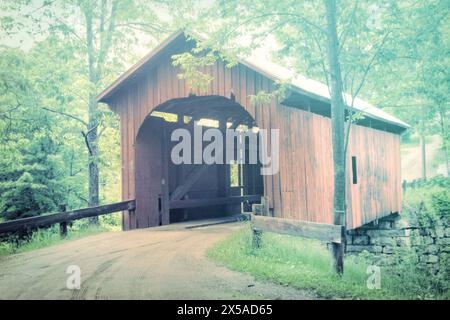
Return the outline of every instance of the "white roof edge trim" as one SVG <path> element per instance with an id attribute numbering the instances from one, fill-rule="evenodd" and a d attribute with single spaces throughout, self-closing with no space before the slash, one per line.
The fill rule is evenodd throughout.
<path id="1" fill-rule="evenodd" d="M 331 101 L 330 92 L 329 94 L 328 86 L 318 81 L 307 78 L 297 74 L 290 70 L 282 66 L 258 57 L 252 56 L 251 58 L 237 59 L 240 63 L 266 76 L 272 80 L 286 82 L 295 90 L 303 94 L 310 94 L 318 98 L 321 98 L 327 102 Z M 375 119 L 380 120 L 405 128 L 409 128 L 411 126 L 405 122 L 365 101 L 360 98 L 356 97 L 352 106 L 352 97 L 348 93 L 343 96 L 348 108 L 352 107 L 354 111 L 361 112 L 366 115 Z"/>

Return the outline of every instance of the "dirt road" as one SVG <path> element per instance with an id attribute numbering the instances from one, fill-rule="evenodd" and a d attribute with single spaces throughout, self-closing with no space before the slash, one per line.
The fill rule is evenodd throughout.
<path id="1" fill-rule="evenodd" d="M 205 250 L 240 227 L 237 223 L 190 229 L 144 229 L 126 232 L 117 232 L 105 233 L 30 252 L 0 258 L 0 299 L 314 299 L 313 294 L 283 286 L 255 281 L 251 276 L 231 271 L 214 263 L 205 258 Z M 66 281 L 69 276 L 66 272 L 69 265 L 78 265 L 81 271 L 81 290 L 66 289 Z"/>

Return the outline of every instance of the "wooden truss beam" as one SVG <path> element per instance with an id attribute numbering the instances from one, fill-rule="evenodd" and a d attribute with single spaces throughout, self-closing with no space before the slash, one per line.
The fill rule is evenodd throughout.
<path id="1" fill-rule="evenodd" d="M 205 199 L 197 199 L 175 200 L 170 202 L 170 209 L 176 209 L 196 207 L 201 207 L 217 205 L 230 204 L 236 204 L 241 203 L 247 201 L 252 202 L 261 200 L 261 195 L 248 195 L 246 196 L 235 196 L 215 198 Z"/>
<path id="2" fill-rule="evenodd" d="M 185 180 L 183 184 L 179 185 L 171 194 L 169 198 L 170 201 L 174 201 L 182 199 L 182 198 L 200 178 L 208 167 L 207 163 L 202 165 L 197 165 L 188 175 Z M 235 130 L 242 122 L 237 122 L 232 125 L 230 129 Z M 222 156 L 223 152 L 223 149 L 219 151 L 219 156 Z"/>

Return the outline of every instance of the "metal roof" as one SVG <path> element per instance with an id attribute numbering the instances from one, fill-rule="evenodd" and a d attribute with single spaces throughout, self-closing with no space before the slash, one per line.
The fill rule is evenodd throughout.
<path id="1" fill-rule="evenodd" d="M 238 62 L 275 81 L 279 81 L 287 83 L 291 89 L 325 101 L 330 102 L 330 93 L 327 85 L 315 80 L 310 79 L 296 73 L 291 70 L 273 62 L 267 59 L 262 55 L 254 55 L 250 57 L 238 59 Z M 169 37 L 142 59 L 123 74 L 100 94 L 96 97 L 98 102 L 106 102 L 111 95 L 120 87 L 122 83 L 133 76 L 142 67 L 147 64 L 163 50 L 173 42 L 178 39 L 185 36 L 184 31 L 177 31 Z M 352 105 L 352 98 L 350 94 L 345 94 L 345 100 L 349 107 L 353 106 L 354 111 L 361 112 L 372 118 L 376 119 L 405 128 L 411 127 L 401 120 L 377 107 L 357 97 Z"/>

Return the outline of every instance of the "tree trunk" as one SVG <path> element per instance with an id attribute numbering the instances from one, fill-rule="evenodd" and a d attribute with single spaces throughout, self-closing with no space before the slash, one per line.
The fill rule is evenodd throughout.
<path id="1" fill-rule="evenodd" d="M 441 130 L 441 136 L 444 153 L 445 158 L 446 168 L 447 177 L 450 177 L 450 169 L 448 151 L 448 141 L 446 129 L 445 116 L 445 109 L 441 106 L 439 109 L 440 124 Z"/>
<path id="2" fill-rule="evenodd" d="M 99 174 L 98 161 L 99 157 L 98 150 L 97 118 L 96 115 L 98 111 L 98 106 L 95 100 L 95 95 L 90 94 L 89 101 L 89 121 L 88 128 L 87 141 L 89 145 L 89 157 L 88 161 L 89 177 L 89 205 L 90 207 L 99 205 Z M 92 217 L 90 222 L 98 223 L 98 217 Z"/>
<path id="3" fill-rule="evenodd" d="M 421 173 L 422 179 L 426 180 L 427 176 L 426 163 L 426 148 L 425 135 L 421 134 L 420 135 L 421 154 Z"/>
<path id="4" fill-rule="evenodd" d="M 421 156 L 421 171 L 422 179 L 426 180 L 427 178 L 426 158 L 426 143 L 425 138 L 426 138 L 424 130 L 424 119 L 420 120 L 420 129 L 419 127 L 420 132 L 420 136 Z"/>
<path id="5" fill-rule="evenodd" d="M 88 57 L 88 66 L 89 80 L 91 84 L 91 91 L 89 94 L 88 111 L 88 130 L 86 134 L 86 142 L 89 154 L 88 162 L 89 178 L 89 186 L 88 190 L 89 194 L 88 198 L 90 207 L 99 205 L 99 179 L 98 158 L 99 160 L 98 147 L 97 120 L 98 106 L 96 99 L 96 92 L 92 88 L 96 88 L 100 77 L 95 67 L 93 26 L 92 10 L 88 9 L 85 11 L 86 25 L 86 42 Z M 98 224 L 98 217 L 89 218 L 92 224 Z"/>
<path id="6" fill-rule="evenodd" d="M 332 135 L 334 176 L 333 221 L 334 225 L 345 225 L 345 163 L 344 139 L 345 107 L 343 99 L 343 89 L 340 69 L 339 52 L 339 43 L 336 26 L 336 0 L 325 0 L 327 27 L 327 45 L 330 80 L 331 102 Z M 338 274 L 343 274 L 343 268 L 344 243 L 332 243 L 331 247 L 333 259 L 333 267 Z"/>
<path id="7" fill-rule="evenodd" d="M 112 40 L 112 36 L 115 26 L 115 22 L 119 1 L 115 0 L 111 2 L 110 16 L 107 19 L 107 1 L 101 1 L 100 24 L 99 28 L 101 40 L 96 52 L 96 47 L 94 43 L 93 16 L 95 1 L 88 2 L 85 8 L 84 13 L 86 21 L 86 41 L 90 87 L 88 111 L 89 116 L 88 127 L 88 131 L 86 135 L 86 143 L 89 150 L 89 206 L 99 206 L 99 169 L 98 164 L 99 160 L 98 139 L 97 127 L 98 125 L 98 105 L 96 99 L 97 89 L 102 76 L 105 62 Z M 98 217 L 93 217 L 90 222 L 98 223 Z M 107 23 L 108 27 L 104 28 Z"/>

